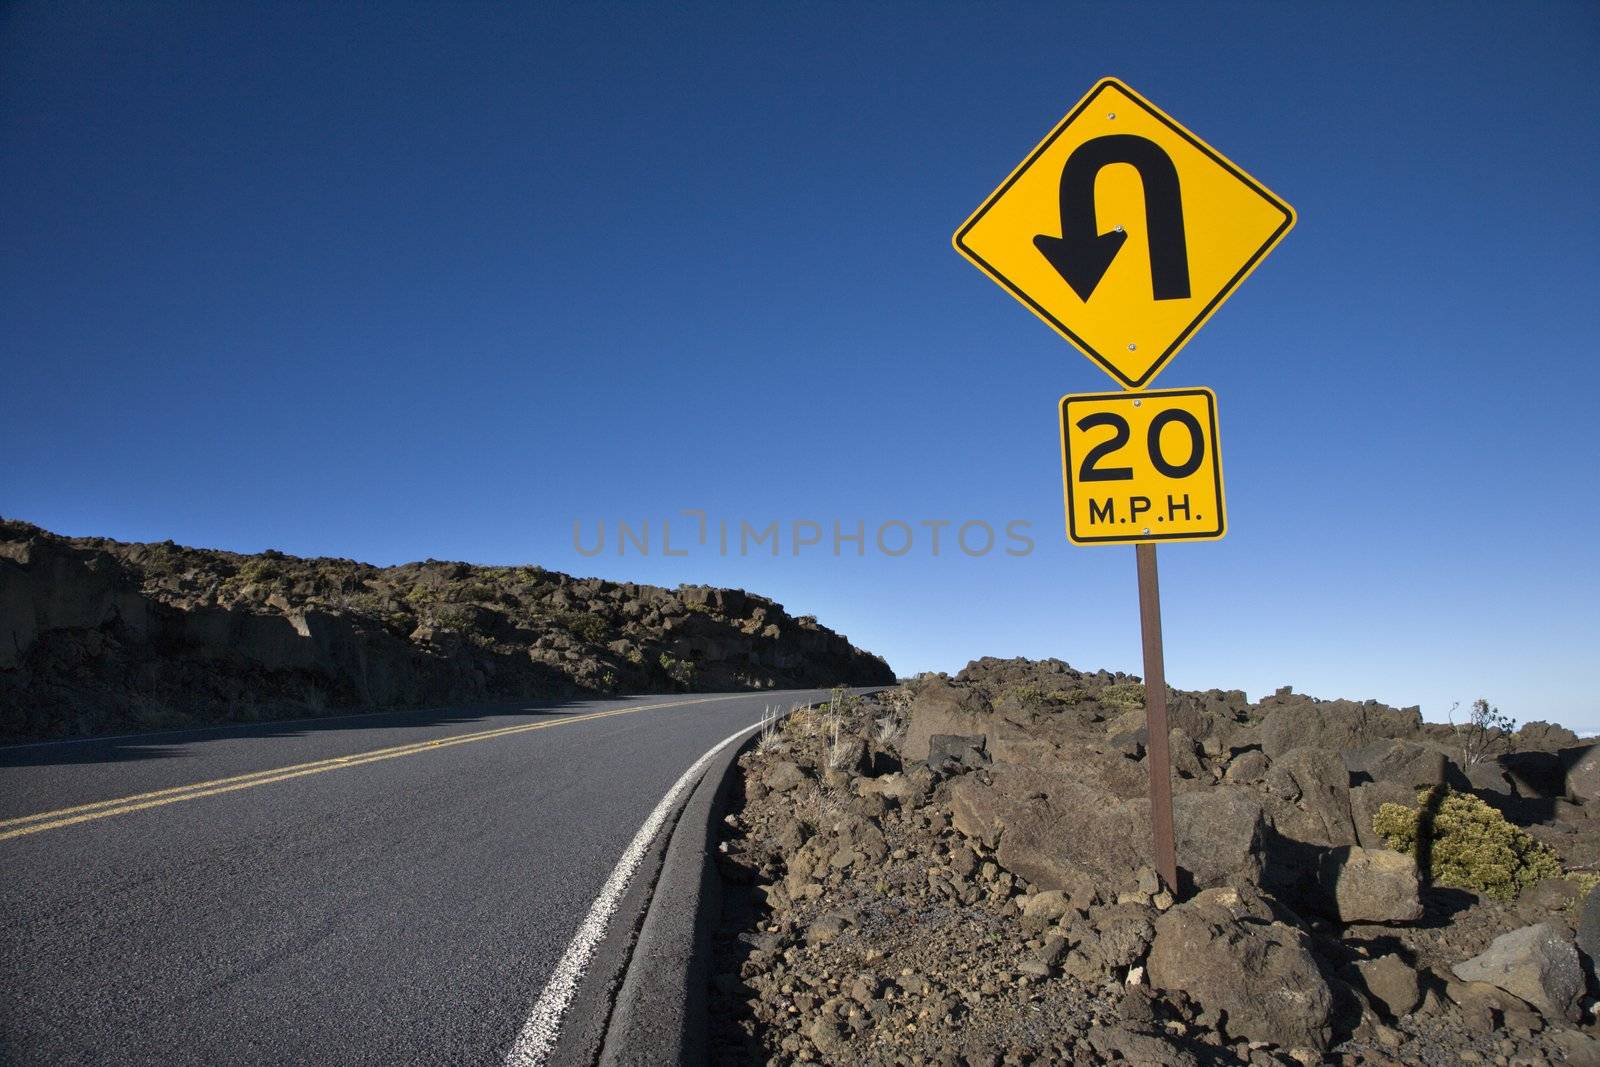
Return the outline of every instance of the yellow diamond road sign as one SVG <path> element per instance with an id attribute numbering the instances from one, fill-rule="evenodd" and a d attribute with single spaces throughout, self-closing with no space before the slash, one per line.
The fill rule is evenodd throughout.
<path id="1" fill-rule="evenodd" d="M 1061 441 L 1068 540 L 1078 545 L 1221 539 L 1227 530 L 1214 394 L 1206 388 L 1068 395 L 1060 399 Z"/>
<path id="2" fill-rule="evenodd" d="M 1143 389 L 1295 223 L 1294 210 L 1211 147 L 1117 79 L 1100 81 L 955 233 L 955 248 L 1094 360 L 1125 388 Z"/>

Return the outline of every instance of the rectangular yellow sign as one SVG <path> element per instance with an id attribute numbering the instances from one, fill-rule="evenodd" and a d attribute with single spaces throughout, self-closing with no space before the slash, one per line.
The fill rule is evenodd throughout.
<path id="1" fill-rule="evenodd" d="M 1215 540 L 1224 536 L 1226 527 L 1215 396 L 1208 388 L 1068 395 L 1059 402 L 1067 535 L 1071 543 L 1083 545 Z"/>

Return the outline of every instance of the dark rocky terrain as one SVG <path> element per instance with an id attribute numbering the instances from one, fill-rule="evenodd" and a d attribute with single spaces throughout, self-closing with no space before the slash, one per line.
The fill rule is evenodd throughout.
<path id="1" fill-rule="evenodd" d="M 249 555 L 179 546 L 60 537 L 26 523 L 0 520 L 0 740 L 10 741 L 298 716 L 345 708 L 397 707 L 567 695 L 893 683 L 888 665 L 807 616 L 793 617 L 772 600 L 738 590 L 686 586 L 675 589 L 575 577 L 534 567 L 492 567 L 433 561 L 383 568 L 342 559 L 303 559 L 274 552 Z"/>
<path id="2" fill-rule="evenodd" d="M 1252 704 L 1240 692 L 1170 692 L 1180 887 L 1163 886 L 1150 863 L 1143 687 L 1127 675 L 1079 672 L 1060 662 L 983 659 L 951 678 L 929 675 L 906 687 L 795 714 L 741 759 L 742 788 L 719 845 L 725 904 L 713 971 L 714 1046 L 720 1062 L 862 1064 L 1491 1064 L 1600 1063 L 1593 959 L 1600 954 L 1600 755 L 1566 729 L 1536 722 L 1512 734 L 1423 723 L 1418 711 L 1281 692 Z"/>

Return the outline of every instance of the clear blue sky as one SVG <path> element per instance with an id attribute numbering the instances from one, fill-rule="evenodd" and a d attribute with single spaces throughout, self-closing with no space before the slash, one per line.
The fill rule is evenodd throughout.
<path id="1" fill-rule="evenodd" d="M 1597 433 L 1600 242 L 1600 6 L 1581 4 L 1344 4 L 468 6 L 12 3 L 0 10 L 0 511 L 62 532 L 375 560 L 533 561 L 586 575 L 745 586 L 820 617 L 908 674 L 990 655 L 1061 656 L 1076 665 L 1139 671 L 1132 549 L 1069 547 L 1062 535 L 1055 399 L 1112 382 L 950 249 L 953 229 L 1099 76 L 1117 74 L 1293 203 L 1300 224 L 1160 377 L 1160 386 L 1207 385 L 1218 391 L 1232 530 L 1223 542 L 1162 548 L 1169 678 L 1182 687 L 1275 688 L 1422 705 L 1431 717 L 1482 694 L 1513 715 L 1600 730 Z M 1036 551 L 1022 558 L 941 553 L 831 555 L 831 522 L 1029 520 Z M 732 520 L 824 523 L 824 544 L 780 556 L 660 555 L 659 523 L 687 507 Z M 578 555 L 573 521 L 653 525 L 652 555 Z"/>

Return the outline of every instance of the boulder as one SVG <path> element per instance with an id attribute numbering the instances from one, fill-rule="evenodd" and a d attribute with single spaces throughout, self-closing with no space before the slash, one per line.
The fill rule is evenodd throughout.
<path id="1" fill-rule="evenodd" d="M 1534 1006 L 1549 1018 L 1574 1022 L 1579 1019 L 1579 999 L 1585 985 L 1576 948 L 1560 929 L 1550 923 L 1539 923 L 1498 936 L 1486 951 L 1453 967 L 1455 975 L 1466 982 L 1484 982 L 1514 995 Z"/>
<path id="2" fill-rule="evenodd" d="M 1074 910 L 1073 896 L 1064 890 L 1044 890 L 1022 898 L 1021 903 L 1021 911 L 1025 920 L 1030 920 L 1040 928 L 1063 918 Z"/>
<path id="3" fill-rule="evenodd" d="M 1562 1061 L 1569 1067 L 1600 1067 L 1600 1039 L 1574 1030 L 1560 1030 L 1549 1035 L 1548 1040 L 1561 1053 Z"/>
<path id="4" fill-rule="evenodd" d="M 1566 795 L 1571 799 L 1582 802 L 1594 802 L 1600 799 L 1600 745 L 1590 745 L 1565 749 L 1562 754 L 1566 769 L 1564 785 Z"/>
<path id="5" fill-rule="evenodd" d="M 1507 1022 L 1511 1013 L 1532 1014 L 1524 1001 L 1491 983 L 1479 981 L 1462 981 L 1454 977 L 1447 977 L 1444 986 L 1445 997 L 1458 1008 L 1463 1022 L 1467 1029 L 1483 1034 L 1493 1034 L 1500 1022 Z M 1423 1011 L 1427 1010 L 1425 993 Z"/>
<path id="6" fill-rule="evenodd" d="M 984 785 L 968 775 L 951 782 L 949 794 L 953 827 L 993 848 L 1000 866 L 1023 877 L 1039 889 L 1069 889 L 1083 873 L 1112 888 L 1129 879 L 1146 857 L 1148 828 L 1132 802 L 1109 801 L 1101 791 L 1070 780 L 1069 776 L 1014 772 L 1006 775 L 995 773 L 992 785 Z"/>
<path id="7" fill-rule="evenodd" d="M 118 587 L 128 581 L 119 562 L 102 552 L 78 552 L 47 541 L 21 543 L 22 550 L 0 559 L 0 669 L 13 669 L 22 663 L 38 635 L 52 629 L 91 629 L 116 618 L 119 607 Z"/>
<path id="8" fill-rule="evenodd" d="M 1443 752 L 1430 746 L 1407 740 L 1394 739 L 1378 742 L 1345 752 L 1343 757 L 1347 768 L 1354 775 L 1364 775 L 1373 782 L 1394 782 L 1414 790 L 1436 785 L 1445 782 L 1448 762 Z"/>
<path id="9" fill-rule="evenodd" d="M 804 772 L 792 761 L 780 760 L 769 766 L 762 776 L 762 783 L 773 792 L 786 792 L 802 786 L 809 780 Z"/>
<path id="10" fill-rule="evenodd" d="M 1511 783 L 1519 796 L 1531 798 L 1557 798 L 1565 796 L 1565 769 L 1559 754 L 1543 751 L 1510 752 L 1500 757 L 1497 763 Z"/>
<path id="11" fill-rule="evenodd" d="M 1504 768 L 1496 761 L 1479 761 L 1465 766 L 1463 772 L 1469 785 L 1474 792 L 1493 794 L 1510 797 L 1515 795 L 1516 790 Z"/>
<path id="12" fill-rule="evenodd" d="M 981 734 L 971 736 L 936 734 L 929 738 L 927 763 L 930 768 L 948 773 L 987 765 L 990 761 L 986 751 L 986 738 Z"/>
<path id="13" fill-rule="evenodd" d="M 1256 882 L 1260 879 L 1266 826 L 1262 806 L 1250 790 L 1234 786 L 1221 786 L 1212 789 L 1180 794 L 1174 798 L 1174 824 L 1179 866 L 1190 873 L 1196 887 L 1203 888 L 1231 882 Z"/>
<path id="14" fill-rule="evenodd" d="M 1209 779 L 1199 758 L 1198 747 L 1190 735 L 1179 727 L 1173 727 L 1169 732 L 1169 751 L 1173 773 L 1181 779 Z"/>
<path id="15" fill-rule="evenodd" d="M 13 670 L 23 663 L 38 634 L 37 619 L 32 597 L 31 574 L 8 559 L 0 558 L 0 670 Z"/>
<path id="16" fill-rule="evenodd" d="M 1148 911 L 1139 905 L 1117 904 L 1097 910 L 1091 917 L 1095 932 L 1095 947 L 1102 972 L 1121 975 L 1144 959 L 1152 943 L 1153 931 Z"/>
<path id="17" fill-rule="evenodd" d="M 854 866 L 858 869 L 879 864 L 887 857 L 889 851 L 884 834 L 870 819 L 852 814 L 842 819 L 833 826 L 833 839 L 836 843 L 828 864 L 834 869 L 844 870 Z"/>
<path id="18" fill-rule="evenodd" d="M 1168 711 L 1170 724 L 1182 729 L 1199 743 L 1209 757 L 1227 757 L 1233 750 L 1257 743 L 1248 719 L 1248 702 L 1242 690 L 1223 691 L 1214 689 L 1203 692 L 1169 691 Z"/>
<path id="19" fill-rule="evenodd" d="M 1266 755 L 1258 750 L 1247 750 L 1236 757 L 1228 764 L 1224 777 L 1228 783 L 1244 785 L 1254 785 L 1264 780 L 1270 766 L 1270 760 Z"/>
<path id="20" fill-rule="evenodd" d="M 1536 751 L 1557 753 L 1561 750 L 1578 744 L 1579 737 L 1569 729 L 1543 720 L 1536 720 L 1523 724 L 1513 737 L 1514 748 L 1518 751 Z"/>
<path id="21" fill-rule="evenodd" d="M 1387 954 L 1376 958 L 1357 961 L 1356 967 L 1368 995 L 1382 1007 L 1392 1019 L 1410 1013 L 1422 999 L 1417 972 L 1396 954 Z"/>
<path id="22" fill-rule="evenodd" d="M 906 734 L 901 747 L 906 760 L 926 760 L 929 755 L 931 738 L 935 735 L 987 735 L 994 721 L 987 700 L 975 690 L 955 686 L 938 678 L 926 682 L 917 690 L 910 711 Z"/>
<path id="23" fill-rule="evenodd" d="M 1261 701 L 1260 709 L 1266 716 L 1261 729 L 1262 748 L 1273 760 L 1296 747 L 1320 748 L 1338 752 L 1393 738 L 1414 738 L 1423 730 L 1420 710 L 1416 708 L 1398 710 L 1370 701 L 1363 703 L 1345 700 L 1320 701 L 1297 694 L 1281 692 Z"/>
<path id="24" fill-rule="evenodd" d="M 1577 883 L 1565 877 L 1550 877 L 1527 887 L 1519 894 L 1515 902 L 1516 913 L 1524 923 L 1529 924 L 1550 921 L 1561 927 L 1564 933 L 1572 931 L 1574 925 L 1571 918 L 1577 904 L 1580 891 Z"/>
<path id="25" fill-rule="evenodd" d="M 1170 992 L 1182 991 L 1212 1012 L 1224 1013 L 1226 1032 L 1232 1037 L 1296 1048 L 1325 1049 L 1329 1042 L 1333 995 L 1310 950 L 1309 939 L 1303 931 L 1278 921 L 1262 921 L 1263 910 L 1235 888 L 1210 889 L 1163 914 L 1155 923 L 1154 939 L 1147 963 L 1151 984 Z"/>
<path id="26" fill-rule="evenodd" d="M 1600 885 L 1597 885 L 1586 897 L 1581 909 L 1576 931 L 1577 946 L 1582 950 L 1586 969 L 1590 975 L 1594 976 L 1596 969 L 1596 961 L 1600 961 Z"/>
<path id="27" fill-rule="evenodd" d="M 1296 841 L 1323 846 L 1354 845 L 1357 840 L 1350 803 L 1349 774 L 1340 756 L 1326 749 L 1301 747 L 1276 756 L 1266 779 L 1268 792 L 1275 802 L 1270 811 L 1272 823 L 1281 835 Z"/>
<path id="28" fill-rule="evenodd" d="M 1134 1031 L 1122 1026 L 1093 1025 L 1089 1028 L 1084 1039 L 1095 1054 L 1095 1063 L 1123 1062 L 1151 1067 L 1195 1067 L 1197 1061 L 1194 1054 L 1164 1038 Z"/>
<path id="29" fill-rule="evenodd" d="M 987 751 L 993 761 L 1033 766 L 1043 766 L 1056 761 L 1056 746 L 1050 740 L 1036 736 L 1034 732 L 1006 723 L 1000 723 L 992 733 Z"/>
<path id="30" fill-rule="evenodd" d="M 998 863 L 1041 889 L 1071 889 L 1087 874 L 1112 895 L 1135 882 L 1139 868 L 1152 864 L 1148 799 L 1115 799 L 1099 786 L 1085 784 L 1078 774 L 996 766 L 989 784 L 967 775 L 949 782 L 946 795 L 955 829 L 995 850 Z M 1179 861 L 1200 888 L 1232 881 L 1254 882 L 1260 878 L 1265 827 L 1261 806 L 1248 788 L 1223 786 L 1180 794 L 1174 798 L 1174 823 Z"/>
<path id="31" fill-rule="evenodd" d="M 1318 911 L 1342 923 L 1367 922 L 1411 922 L 1422 916 L 1419 875 L 1415 860 L 1408 855 L 1388 850 L 1370 850 L 1356 845 L 1331 850 L 1323 855 L 1318 872 Z"/>
<path id="32" fill-rule="evenodd" d="M 1105 724 L 1104 731 L 1107 736 L 1113 738 L 1134 734 L 1139 734 L 1142 742 L 1147 735 L 1147 714 L 1143 706 L 1125 711 L 1113 717 Z"/>

